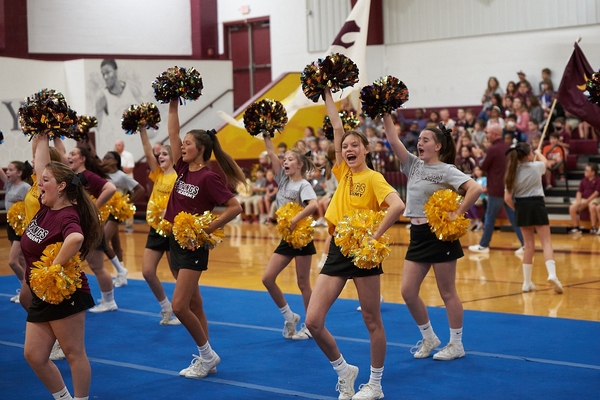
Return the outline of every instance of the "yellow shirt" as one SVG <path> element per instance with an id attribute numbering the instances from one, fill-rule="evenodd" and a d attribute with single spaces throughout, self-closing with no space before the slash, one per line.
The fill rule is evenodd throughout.
<path id="1" fill-rule="evenodd" d="M 338 186 L 327 209 L 325 216 L 329 226 L 329 233 L 333 234 L 338 221 L 343 218 L 345 214 L 352 210 L 361 209 L 378 211 L 387 206 L 384 201 L 387 196 L 391 193 L 397 192 L 385 179 L 381 173 L 369 169 L 357 173 L 353 173 L 345 162 L 340 165 L 335 165 L 332 169 L 332 171 L 338 181 Z"/>
<path id="2" fill-rule="evenodd" d="M 34 173 L 31 177 L 33 182 L 24 200 L 27 223 L 28 224 L 39 210 L 40 209 L 39 196 L 39 192 L 37 182 L 37 178 Z"/>
<path id="3" fill-rule="evenodd" d="M 155 170 L 149 173 L 149 177 L 154 183 L 152 192 L 149 199 L 149 203 L 161 204 L 161 202 L 166 205 L 167 203 L 164 199 L 168 199 L 176 181 L 177 177 L 177 173 L 175 172 L 166 175 L 163 170 L 159 166 Z"/>

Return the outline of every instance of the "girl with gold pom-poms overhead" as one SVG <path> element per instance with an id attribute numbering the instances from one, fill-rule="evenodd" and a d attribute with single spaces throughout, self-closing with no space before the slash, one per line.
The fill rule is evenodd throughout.
<path id="1" fill-rule="evenodd" d="M 388 96 L 376 98 L 363 89 L 362 96 L 363 108 L 383 113 L 384 129 L 388 140 L 400 163 L 401 171 L 408 177 L 405 216 L 410 218 L 410 242 L 405 258 L 402 286 L 403 297 L 423 337 L 411 351 L 415 358 L 427 358 L 441 343 L 431 326 L 427 309 L 419 294 L 420 287 L 429 270 L 433 266 L 438 288 L 445 304 L 450 330 L 450 343 L 432 357 L 437 360 L 451 360 L 465 356 L 462 340 L 463 308 L 455 286 L 457 259 L 464 255 L 458 237 L 466 232 L 467 222 L 463 216 L 475 202 L 482 192 L 482 187 L 455 167 L 456 147 L 450 131 L 442 125 L 426 128 L 420 133 L 417 145 L 418 156 L 409 153 L 395 132 L 393 119 L 390 114 L 397 103 L 390 106 Z M 408 98 L 408 88 L 405 93 L 395 97 Z M 394 92 L 402 93 L 403 89 Z"/>
<path id="2" fill-rule="evenodd" d="M 362 111 L 368 116 L 373 119 L 391 113 L 402 106 L 409 99 L 409 94 L 407 86 L 401 81 L 390 75 L 391 76 L 382 77 L 378 79 L 371 85 L 363 87 L 360 93 L 362 107 Z"/>
<path id="3" fill-rule="evenodd" d="M 67 104 L 63 94 L 52 89 L 43 89 L 27 98 L 25 104 L 19 108 L 19 123 L 24 134 L 30 138 L 42 132 L 46 132 L 49 137 L 74 137 L 77 127 L 77 113 Z"/>
<path id="4" fill-rule="evenodd" d="M 283 337 L 287 339 L 303 340 L 312 338 L 310 333 L 305 326 L 297 331 L 297 326 L 300 320 L 300 315 L 292 311 L 276 281 L 279 274 L 288 266 L 291 261 L 295 259 L 297 283 L 302 295 L 305 311 L 311 295 L 310 273 L 312 257 L 316 252 L 313 240 L 314 228 L 314 221 L 312 216 L 318 209 L 317 196 L 312 186 L 305 178 L 315 167 L 310 157 L 297 149 L 292 149 L 286 152 L 282 160 L 278 157 L 270 135 L 262 135 L 278 187 L 275 202 L 272 206 L 277 208 L 277 231 L 282 239 L 272 255 L 264 272 L 262 280 L 270 295 L 282 314 L 284 319 Z"/>
<path id="5" fill-rule="evenodd" d="M 170 262 L 176 281 L 173 297 L 173 306 L 176 316 L 190 333 L 199 353 L 195 355 L 190 365 L 182 369 L 179 374 L 188 378 L 202 379 L 221 362 L 219 355 L 213 350 L 209 341 L 208 325 L 202 297 L 199 288 L 200 277 L 208 268 L 209 256 L 216 243 L 222 239 L 221 229 L 243 210 L 230 188 L 246 181 L 245 175 L 232 157 L 223 150 L 215 130 L 193 129 L 180 137 L 179 101 L 169 101 L 168 130 L 170 148 L 174 164 L 173 168 L 177 177 L 168 201 L 164 219 L 173 224 L 169 240 Z M 210 168 L 211 157 L 213 154 L 224 175 L 224 179 Z M 224 206 L 222 213 L 217 217 L 211 214 L 216 206 Z"/>
<path id="6" fill-rule="evenodd" d="M 176 100 L 181 104 L 188 100 L 192 101 L 197 99 L 202 95 L 203 81 L 199 72 L 194 67 L 188 68 L 174 66 L 169 68 L 160 75 L 151 83 L 154 90 L 156 100 L 160 103 L 164 104 Z"/>
<path id="7" fill-rule="evenodd" d="M 369 383 L 362 385 L 357 398 L 383 397 L 381 384 L 385 357 L 385 333 L 380 312 L 380 275 L 384 272 L 381 263 L 390 251 L 385 233 L 398 219 L 405 206 L 396 190 L 387 182 L 381 173 L 372 170 L 367 166 L 372 156 L 368 138 L 359 130 L 346 130 L 331 93 L 334 89 L 321 83 L 321 87 L 307 87 L 305 93 L 315 93 L 315 98 L 324 97 L 328 116 L 332 126 L 335 151 L 335 164 L 331 170 L 339 182 L 325 214 L 329 233 L 334 239 L 329 246 L 327 259 L 316 282 L 308 309 L 306 323 L 315 340 L 330 361 L 338 376 L 337 389 L 340 393 L 340 398 L 352 398 L 355 394 L 354 383 L 358 374 L 358 367 L 348 364 L 342 355 L 334 338 L 325 326 L 325 319 L 329 310 L 350 278 L 357 290 L 364 321 L 370 335 L 371 373 Z M 355 70 L 349 68 L 347 72 L 350 81 L 355 82 Z M 357 221 L 364 221 L 359 229 L 354 229 Z"/>
<path id="8" fill-rule="evenodd" d="M 28 304 L 23 304 L 27 311 L 26 337 L 24 351 L 25 357 L 33 370 L 46 386 L 50 393 L 62 392 L 64 398 L 72 398 L 64 384 L 61 372 L 49 359 L 56 339 L 64 351 L 71 367 L 70 375 L 75 383 L 74 394 L 77 398 L 88 398 L 92 374 L 85 348 L 85 329 L 87 310 L 94 306 L 94 301 L 87 278 L 81 264 L 101 242 L 102 236 L 97 209 L 84 188 L 82 179 L 65 164 L 51 160 L 47 131 L 34 134 L 35 162 L 36 175 L 39 183 L 39 209 L 22 235 L 21 246 L 27 267 L 26 272 L 27 295 L 22 297 Z"/>
<path id="9" fill-rule="evenodd" d="M 246 110 L 243 117 L 244 125 L 250 135 L 261 138 L 268 134 L 272 139 L 277 131 L 281 132 L 284 128 L 288 121 L 287 113 L 284 107 L 279 101 L 268 99 L 264 99 L 252 103 Z"/>

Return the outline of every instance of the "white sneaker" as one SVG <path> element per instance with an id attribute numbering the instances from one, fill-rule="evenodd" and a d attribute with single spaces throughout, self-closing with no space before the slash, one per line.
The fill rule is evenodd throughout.
<path id="1" fill-rule="evenodd" d="M 102 302 L 89 310 L 89 312 L 96 313 L 100 313 L 112 311 L 116 311 L 118 308 L 116 303 L 114 300 L 110 302 Z"/>
<path id="2" fill-rule="evenodd" d="M 296 333 L 296 327 L 300 319 L 299 315 L 294 313 L 293 316 L 293 321 L 291 322 L 285 321 L 284 326 L 282 333 L 284 338 L 288 339 L 292 339 L 292 338 Z"/>
<path id="3" fill-rule="evenodd" d="M 338 382 L 336 386 L 336 390 L 340 393 L 337 400 L 352 400 L 355 393 L 354 384 L 357 377 L 359 371 L 358 367 L 349 364 L 349 372 L 346 376 L 342 378 L 338 378 Z"/>
<path id="4" fill-rule="evenodd" d="M 524 283 L 522 286 L 522 292 L 528 292 L 533 291 L 535 290 L 535 286 L 532 282 L 528 284 Z"/>
<path id="5" fill-rule="evenodd" d="M 432 357 L 434 360 L 438 360 L 447 361 L 466 356 L 465 354 L 464 348 L 462 343 L 450 343 Z"/>
<path id="6" fill-rule="evenodd" d="M 382 387 L 371 384 L 364 384 L 359 386 L 359 391 L 352 398 L 352 400 L 376 400 L 384 398 L 384 394 L 382 391 Z"/>
<path id="7" fill-rule="evenodd" d="M 557 277 L 550 277 L 546 280 L 550 283 L 551 283 L 556 293 L 561 294 L 563 293 L 563 288 L 561 283 L 558 279 Z"/>
<path id="8" fill-rule="evenodd" d="M 478 244 L 476 245 L 472 245 L 468 247 L 469 250 L 474 252 L 483 253 L 489 253 L 489 247 L 483 247 Z"/>
<path id="9" fill-rule="evenodd" d="M 165 311 L 161 311 L 162 318 L 159 324 L 162 325 L 181 325 L 181 323 L 175 315 L 174 317 L 173 313 L 172 308 L 171 310 Z"/>
<path id="10" fill-rule="evenodd" d="M 65 359 L 66 357 L 59 344 L 58 340 L 56 340 L 52 348 L 49 358 L 51 360 L 58 360 Z"/>
<path id="11" fill-rule="evenodd" d="M 181 376 L 185 377 L 186 373 L 191 370 L 192 367 L 198 362 L 199 362 L 200 358 L 198 355 L 193 355 L 193 358 L 189 366 L 183 369 L 179 372 L 179 376 Z M 215 367 L 211 368 L 208 373 L 213 374 L 217 373 L 217 370 L 216 365 Z"/>
<path id="12" fill-rule="evenodd" d="M 220 362 L 220 358 L 217 353 L 213 351 L 213 356 L 211 360 L 203 360 L 198 355 L 193 357 L 198 357 L 197 361 L 193 363 L 185 374 L 185 378 L 197 379 L 201 379 L 207 376 L 213 368 L 215 368 Z"/>
<path id="13" fill-rule="evenodd" d="M 384 298 L 382 294 L 380 294 L 380 304 L 384 302 Z M 357 311 L 362 311 L 362 307 L 360 305 L 357 307 Z"/>
<path id="14" fill-rule="evenodd" d="M 411 348 L 410 352 L 413 354 L 414 358 L 425 358 L 429 357 L 430 353 L 442 343 L 436 335 L 435 337 L 431 339 L 425 338 L 419 341 L 415 346 Z"/>
<path id="15" fill-rule="evenodd" d="M 312 338 L 312 335 L 308 329 L 305 324 L 302 324 L 301 328 L 298 332 L 293 335 L 291 339 L 294 340 L 307 340 Z"/>
<path id="16" fill-rule="evenodd" d="M 521 247 L 514 252 L 515 255 L 523 255 L 524 253 L 524 246 Z"/>
<path id="17" fill-rule="evenodd" d="M 124 272 L 120 273 L 118 273 L 113 282 L 114 283 L 114 287 L 118 288 L 124 286 L 128 285 L 128 283 L 127 279 L 128 271 L 125 267 Z"/>
<path id="18" fill-rule="evenodd" d="M 17 289 L 16 291 L 16 295 L 15 295 L 10 298 L 10 302 L 15 303 L 20 303 L 20 289 Z"/>

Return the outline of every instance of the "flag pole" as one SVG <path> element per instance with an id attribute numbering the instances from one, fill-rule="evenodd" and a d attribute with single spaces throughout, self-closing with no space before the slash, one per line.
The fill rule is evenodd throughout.
<path id="1" fill-rule="evenodd" d="M 537 150 L 541 150 L 543 142 L 545 138 L 547 130 L 557 101 L 556 97 L 553 101 L 552 105 L 547 118 L 542 135 L 539 142 Z"/>

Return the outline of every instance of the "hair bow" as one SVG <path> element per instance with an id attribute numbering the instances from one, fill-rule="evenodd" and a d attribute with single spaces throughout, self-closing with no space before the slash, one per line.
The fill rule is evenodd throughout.
<path id="1" fill-rule="evenodd" d="M 443 123 L 439 123 L 438 126 L 438 127 L 442 132 L 445 136 L 450 137 L 451 137 L 452 130 L 450 129 L 446 129 L 446 128 Z"/>

